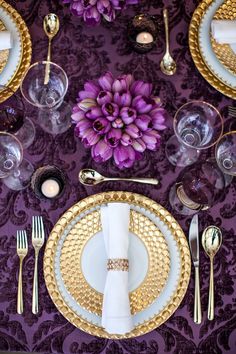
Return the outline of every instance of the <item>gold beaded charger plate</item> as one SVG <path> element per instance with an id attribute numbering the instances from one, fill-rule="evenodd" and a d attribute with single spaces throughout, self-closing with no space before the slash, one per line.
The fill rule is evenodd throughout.
<path id="1" fill-rule="evenodd" d="M 11 92 L 15 92 L 19 88 L 22 78 L 30 64 L 31 58 L 32 48 L 30 36 L 28 29 L 24 21 L 18 12 L 4 0 L 0 0 L 0 20 L 4 25 L 7 30 L 10 31 L 13 38 L 13 47 L 9 50 L 9 54 L 8 59 L 0 75 L 0 85 L 6 86 L 11 90 L 4 90 L 0 91 L 0 103 L 6 100 L 11 94 Z"/>
<path id="2" fill-rule="evenodd" d="M 9 55 L 9 50 L 7 49 L 3 50 L 0 50 L 0 73 L 1 73 L 5 66 L 7 62 Z M 6 27 L 5 27 L 3 22 L 0 19 L 0 32 L 6 30 Z"/>
<path id="3" fill-rule="evenodd" d="M 233 13 L 230 9 L 235 9 L 235 0 L 229 0 L 225 1 L 221 0 L 203 0 L 196 9 L 192 17 L 189 29 L 189 41 L 190 51 L 195 64 L 201 74 L 215 89 L 229 97 L 236 99 L 236 77 L 222 61 L 220 61 L 214 50 L 214 46 L 212 44 L 211 31 L 210 29 L 212 18 L 219 18 L 219 13 L 223 14 L 222 9 L 227 8 L 231 17 Z"/>
<path id="4" fill-rule="evenodd" d="M 118 339 L 135 337 L 149 332 L 157 327 L 167 320 L 179 306 L 183 298 L 189 283 L 191 264 L 189 249 L 187 240 L 181 228 L 177 222 L 167 210 L 152 200 L 144 196 L 138 194 L 126 192 L 106 192 L 87 197 L 74 205 L 63 215 L 55 225 L 47 241 L 44 257 L 44 276 L 47 288 L 53 302 L 64 317 L 74 325 L 84 331 L 93 335 L 101 337 Z M 165 239 L 168 249 L 170 267 L 167 278 L 163 288 L 152 303 L 144 309 L 133 314 L 134 329 L 130 332 L 124 335 L 108 334 L 101 325 L 101 315 L 95 314 L 96 310 L 90 311 L 78 303 L 67 289 L 63 280 L 62 275 L 61 260 L 63 259 L 62 252 L 63 245 L 72 228 L 76 234 L 77 230 L 74 225 L 83 220 L 82 224 L 86 221 L 87 225 L 83 225 L 84 230 L 98 224 L 86 218 L 89 214 L 95 216 L 99 211 L 101 206 L 113 202 L 129 203 L 131 210 L 131 217 L 130 230 L 133 226 L 133 232 L 139 233 L 135 230 L 134 225 L 140 230 L 138 223 L 143 220 L 140 216 L 145 216 L 158 229 Z M 97 233 L 85 243 L 81 260 L 81 268 L 86 267 L 86 262 L 91 265 L 89 259 L 86 254 L 91 256 L 92 245 L 87 246 L 97 238 L 99 233 Z M 143 241 L 135 234 L 134 239 L 143 245 Z M 96 272 L 96 268 L 91 270 Z M 84 266 L 83 263 L 83 254 L 84 256 Z M 82 229 L 79 234 L 82 235 Z"/>

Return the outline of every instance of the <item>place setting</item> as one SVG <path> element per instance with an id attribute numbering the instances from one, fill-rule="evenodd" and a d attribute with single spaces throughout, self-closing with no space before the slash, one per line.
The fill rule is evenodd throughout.
<path id="1" fill-rule="evenodd" d="M 236 66 L 236 4 L 234 0 L 204 0 L 198 5 L 191 3 L 192 14 L 187 34 L 190 53 L 182 55 L 185 48 L 181 22 L 189 18 L 189 8 L 184 9 L 185 15 L 181 20 L 175 4 L 144 5 L 138 0 L 115 1 L 111 0 L 63 0 L 52 6 L 54 12 L 49 12 L 46 2 L 41 6 L 37 0 L 36 11 L 30 1 L 20 4 L 0 0 L 0 180 L 3 220 L 1 224 L 3 238 L 2 259 L 2 272 L 8 272 L 12 263 L 17 266 L 14 277 L 14 298 L 9 306 L 7 296 L 0 306 L 0 310 L 21 325 L 26 352 L 50 352 L 71 354 L 79 348 L 81 335 L 89 342 L 110 339 L 123 351 L 123 342 L 140 344 L 139 340 L 154 342 L 160 352 L 223 352 L 220 343 L 213 347 L 210 339 L 221 326 L 226 326 L 228 319 L 222 317 L 222 311 L 230 305 L 234 295 L 221 280 L 232 271 L 233 261 L 229 242 L 233 229 L 236 164 L 236 132 L 229 123 L 236 117 Z M 66 43 L 66 38 L 75 51 L 79 30 L 85 51 L 79 56 L 81 68 L 90 54 L 88 37 L 97 44 L 93 49 L 96 58 L 90 71 L 83 76 Z M 126 29 L 126 45 L 130 48 L 128 53 L 120 51 L 113 25 L 115 21 Z M 205 95 L 194 91 L 192 82 L 200 80 L 197 69 L 213 88 L 207 88 Z M 58 45 L 63 39 L 68 50 L 68 63 L 64 62 Z M 13 261 L 5 245 L 5 234 L 10 239 L 17 261 Z M 190 54 L 196 67 L 186 83 L 186 78 Z M 177 341 L 170 349 L 165 349 L 167 332 Z M 150 75 L 148 66 L 155 60 L 158 80 Z M 42 39 L 46 43 L 43 55 L 38 55 L 35 48 Z M 51 343 L 63 332 L 68 330 L 56 350 Z M 221 97 L 219 102 L 212 98 L 212 89 Z M 144 350 L 134 349 L 132 353 L 150 353 Z M 37 24 L 32 21 L 31 10 L 37 17 Z M 9 286 L 3 276 L 3 291 Z M 121 69 L 129 55 L 129 61 L 125 70 Z M 28 338 L 29 333 L 33 333 L 33 344 Z M 12 330 L 10 335 L 14 343 L 16 339 Z M 177 340 L 180 335 L 183 350 Z M 78 72 L 74 77 L 73 64 Z M 7 350 L 18 350 L 16 345 Z"/>

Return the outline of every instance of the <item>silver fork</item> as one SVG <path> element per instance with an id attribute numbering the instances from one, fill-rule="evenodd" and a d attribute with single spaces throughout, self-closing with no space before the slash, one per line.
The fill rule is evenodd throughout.
<path id="1" fill-rule="evenodd" d="M 39 313 L 38 312 L 38 255 L 40 250 L 44 243 L 44 237 L 45 237 L 44 233 L 44 229 L 43 220 L 41 216 L 33 216 L 32 221 L 32 244 L 34 248 L 35 252 L 35 263 L 34 272 L 33 287 L 32 308 L 32 312 L 35 314 Z"/>
<path id="2" fill-rule="evenodd" d="M 22 279 L 22 269 L 23 261 L 28 251 L 28 247 L 26 231 L 24 230 L 20 231 L 17 231 L 17 253 L 19 257 L 20 262 L 19 267 L 18 287 L 17 300 L 17 313 L 22 315 L 24 307 L 23 306 L 23 298 Z"/>
<path id="3" fill-rule="evenodd" d="M 236 107 L 230 106 L 228 106 L 228 112 L 229 116 L 234 117 L 236 117 Z"/>

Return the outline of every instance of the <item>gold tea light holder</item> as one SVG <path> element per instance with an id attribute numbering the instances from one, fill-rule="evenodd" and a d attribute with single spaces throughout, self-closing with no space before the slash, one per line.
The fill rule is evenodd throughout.
<path id="1" fill-rule="evenodd" d="M 132 18 L 128 26 L 128 38 L 134 50 L 139 53 L 145 53 L 151 50 L 154 46 L 157 38 L 158 32 L 158 26 L 156 18 L 147 14 L 138 14 Z"/>

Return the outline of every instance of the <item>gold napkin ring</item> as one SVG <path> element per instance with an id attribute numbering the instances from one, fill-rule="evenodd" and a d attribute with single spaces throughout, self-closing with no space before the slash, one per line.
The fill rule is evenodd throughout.
<path id="1" fill-rule="evenodd" d="M 128 271 L 129 269 L 129 261 L 128 259 L 124 259 L 114 258 L 112 259 L 108 259 L 107 264 L 107 269 L 108 271 L 112 270 L 119 271 Z"/>

